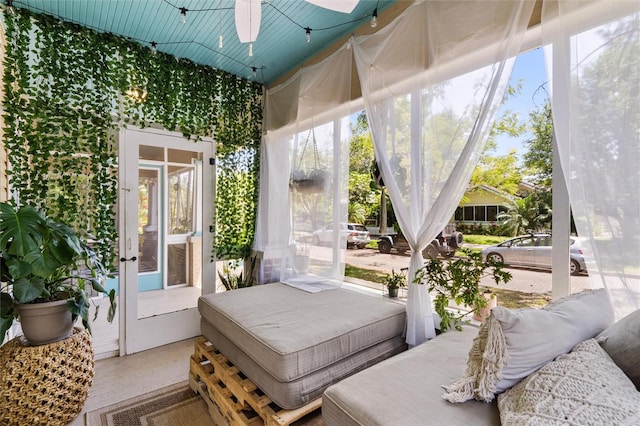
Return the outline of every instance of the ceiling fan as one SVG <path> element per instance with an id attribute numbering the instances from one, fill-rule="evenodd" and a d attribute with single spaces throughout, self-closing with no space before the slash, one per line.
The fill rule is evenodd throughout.
<path id="1" fill-rule="evenodd" d="M 257 38 L 260 29 L 261 17 L 261 0 L 236 0 L 235 5 L 235 23 L 238 36 L 241 43 L 253 43 Z M 323 8 L 343 13 L 351 13 L 360 0 L 305 0 L 307 2 Z M 250 56 L 252 54 L 250 45 Z"/>

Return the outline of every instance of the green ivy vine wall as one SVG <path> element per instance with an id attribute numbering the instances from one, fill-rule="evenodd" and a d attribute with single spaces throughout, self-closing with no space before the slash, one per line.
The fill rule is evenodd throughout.
<path id="1" fill-rule="evenodd" d="M 120 128 L 129 124 L 144 127 L 156 123 L 167 129 L 180 131 L 186 138 L 197 141 L 204 137 L 212 137 L 216 140 L 218 160 L 214 253 L 217 258 L 246 257 L 253 243 L 257 207 L 260 141 L 262 122 L 262 86 L 224 72 L 160 53 L 154 54 L 150 49 L 117 36 L 101 33 L 49 17 L 20 10 L 17 14 L 5 16 L 7 42 L 3 76 L 5 133 L 4 142 L 12 169 L 8 171 L 11 189 L 19 194 L 19 201 L 48 209 L 50 214 L 92 234 L 99 243 L 101 256 L 111 264 L 117 232 L 114 215 L 117 198 L 117 135 Z M 147 93 L 145 102 L 138 102 L 126 94 L 133 87 Z"/>

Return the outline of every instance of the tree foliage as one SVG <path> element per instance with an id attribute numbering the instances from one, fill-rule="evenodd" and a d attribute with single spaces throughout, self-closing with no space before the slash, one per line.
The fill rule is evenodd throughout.
<path id="1" fill-rule="evenodd" d="M 529 129 L 533 136 L 524 142 L 526 150 L 523 156 L 523 163 L 525 167 L 527 175 L 531 177 L 536 185 L 550 188 L 552 184 L 553 166 L 553 156 L 552 152 L 553 134 L 553 123 L 550 103 L 548 99 L 542 107 L 530 112 L 529 117 Z"/>
<path id="2" fill-rule="evenodd" d="M 520 121 L 517 114 L 507 109 L 495 122 L 488 140 L 470 181 L 470 186 L 488 185 L 505 193 L 513 195 L 518 191 L 518 185 L 522 180 L 523 174 L 518 162 L 518 156 L 516 151 L 512 150 L 505 155 L 498 156 L 494 154 L 497 148 L 497 138 L 506 135 L 513 138 L 520 137 L 526 130 L 526 124 Z M 508 87 L 505 99 L 516 96 L 520 93 L 523 84 L 520 80 L 517 85 Z"/>
<path id="3" fill-rule="evenodd" d="M 513 195 L 517 193 L 519 184 L 522 179 L 522 173 L 518 164 L 518 158 L 516 150 L 511 150 L 507 155 L 501 156 L 497 156 L 483 155 L 478 164 L 474 170 L 471 180 L 471 185 L 476 185 L 485 184 L 509 194 Z"/>
<path id="4" fill-rule="evenodd" d="M 350 222 L 364 223 L 366 219 L 376 215 L 376 211 L 380 211 L 378 203 L 380 191 L 372 183 L 372 178 L 370 172 L 371 163 L 374 157 L 374 152 L 372 139 L 368 129 L 365 112 L 363 112 L 358 115 L 357 121 L 352 125 L 352 137 L 350 143 L 349 166 L 349 204 L 348 213 Z"/>
<path id="5" fill-rule="evenodd" d="M 497 219 L 501 222 L 504 227 L 510 231 L 512 236 L 518 235 L 528 231 L 542 231 L 551 222 L 551 210 L 544 193 L 533 193 L 523 198 L 516 198 L 509 207 L 506 212 L 498 214 Z"/>

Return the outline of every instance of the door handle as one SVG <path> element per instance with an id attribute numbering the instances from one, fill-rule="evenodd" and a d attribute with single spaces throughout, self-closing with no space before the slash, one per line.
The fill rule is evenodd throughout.
<path id="1" fill-rule="evenodd" d="M 122 262 L 130 261 L 134 262 L 138 259 L 136 258 L 138 257 L 134 256 L 129 259 L 125 258 L 126 257 L 121 257 L 120 260 Z"/>

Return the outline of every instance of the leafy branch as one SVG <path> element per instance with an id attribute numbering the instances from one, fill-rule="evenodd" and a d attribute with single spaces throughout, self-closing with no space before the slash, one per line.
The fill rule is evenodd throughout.
<path id="1" fill-rule="evenodd" d="M 486 307 L 487 303 L 480 290 L 480 279 L 487 277 L 492 277 L 496 285 L 508 283 L 512 277 L 511 273 L 503 270 L 504 264 L 491 259 L 483 261 L 481 252 L 465 248 L 459 249 L 468 256 L 449 261 L 442 261 L 438 259 L 431 259 L 421 268 L 417 272 L 413 283 L 426 285 L 429 292 L 434 295 L 434 309 L 441 319 L 441 331 L 445 331 L 451 327 L 461 330 L 461 323 L 466 313 L 453 311 L 448 307 L 451 301 L 474 310 L 482 307 Z"/>

